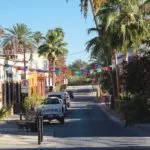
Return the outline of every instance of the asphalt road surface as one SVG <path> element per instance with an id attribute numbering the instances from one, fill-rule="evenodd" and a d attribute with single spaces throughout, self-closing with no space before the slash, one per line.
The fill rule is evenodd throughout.
<path id="1" fill-rule="evenodd" d="M 71 103 L 71 108 L 68 110 L 64 124 L 59 124 L 56 120 L 50 123 L 46 122 L 44 124 L 44 141 L 41 146 L 36 147 L 30 144 L 28 145 L 29 149 L 41 149 L 62 150 L 150 150 L 150 133 L 134 128 L 129 128 L 131 127 L 126 128 L 120 124 L 117 123 L 112 120 L 106 115 L 102 112 L 99 106 L 99 103 L 97 103 L 94 96 L 87 95 L 82 93 L 82 95 L 76 95 L 74 100 Z M 18 145 L 20 149 L 24 147 Z M 17 142 L 16 145 L 17 148 Z"/>

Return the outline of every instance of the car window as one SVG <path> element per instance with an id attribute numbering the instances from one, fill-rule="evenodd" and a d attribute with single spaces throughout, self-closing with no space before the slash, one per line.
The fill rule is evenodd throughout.
<path id="1" fill-rule="evenodd" d="M 61 95 L 48 95 L 48 97 L 55 97 L 62 98 Z"/>
<path id="2" fill-rule="evenodd" d="M 45 105 L 52 104 L 59 104 L 60 103 L 58 99 L 56 98 L 49 98 L 47 99 L 46 99 L 44 103 Z"/>

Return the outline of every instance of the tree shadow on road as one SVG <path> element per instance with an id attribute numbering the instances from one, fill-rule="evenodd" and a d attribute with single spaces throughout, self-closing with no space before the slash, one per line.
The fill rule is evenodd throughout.
<path id="1" fill-rule="evenodd" d="M 18 148 L 18 150 L 38 150 L 36 149 L 43 150 L 149 150 L 150 148 L 150 147 L 145 147 L 147 146 L 141 147 L 129 147 L 131 146 L 127 147 L 129 146 L 125 147 L 90 147 L 92 148 L 88 147 L 84 147 L 70 148 L 60 148 L 50 147 L 52 148 L 48 147 L 50 148 L 45 148 L 41 146 L 40 148 L 36 147 L 38 148 Z M 12 149 L 14 148 L 9 149 L 5 148 L 7 149 L 1 149 L 0 147 L 0 150 L 16 150 L 16 148 Z"/>

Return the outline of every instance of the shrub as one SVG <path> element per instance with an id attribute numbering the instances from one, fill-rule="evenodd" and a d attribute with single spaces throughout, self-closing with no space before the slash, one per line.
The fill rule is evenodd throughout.
<path id="1" fill-rule="evenodd" d="M 2 120 L 8 118 L 11 114 L 11 108 L 13 107 L 10 106 L 8 107 L 2 107 L 0 110 L 0 120 Z"/>
<path id="2" fill-rule="evenodd" d="M 56 92 L 63 91 L 65 90 L 67 85 L 62 84 L 61 86 L 61 84 L 57 84 L 55 87 L 54 91 Z"/>
<path id="3" fill-rule="evenodd" d="M 149 111 L 149 106 L 147 102 L 147 98 L 144 96 L 140 94 L 136 94 L 132 95 L 130 93 L 126 93 L 121 95 L 120 96 L 120 110 L 126 121 L 137 123 L 145 122 L 149 121 L 150 117 L 149 119 L 150 112 Z"/>
<path id="4" fill-rule="evenodd" d="M 33 106 L 36 108 L 41 105 L 41 104 L 44 100 L 44 97 L 37 94 L 34 95 L 30 96 L 29 96 L 25 98 L 24 105 L 25 110 L 28 110 Z"/>
<path id="5" fill-rule="evenodd" d="M 82 85 L 91 84 L 92 82 L 92 78 L 90 78 L 83 76 L 71 76 L 68 81 L 69 83 L 67 84 L 72 85 Z"/>

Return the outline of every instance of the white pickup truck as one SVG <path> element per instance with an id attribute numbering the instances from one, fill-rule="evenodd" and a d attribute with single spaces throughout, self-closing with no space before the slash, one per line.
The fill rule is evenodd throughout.
<path id="1" fill-rule="evenodd" d="M 38 113 L 39 113 L 43 116 L 43 120 L 47 120 L 52 121 L 50 120 L 57 119 L 59 121 L 61 122 L 59 123 L 64 123 L 64 116 L 65 110 L 62 100 L 56 97 L 47 97 L 42 106 L 38 108 Z"/>
<path id="2" fill-rule="evenodd" d="M 62 91 L 64 92 L 60 91 L 62 92 L 52 92 L 48 94 L 48 97 L 57 97 L 61 99 L 62 99 L 63 103 L 65 107 L 65 109 L 66 111 L 69 106 L 70 108 L 70 97 L 68 93 L 69 92 L 64 91 L 66 92 Z"/>

